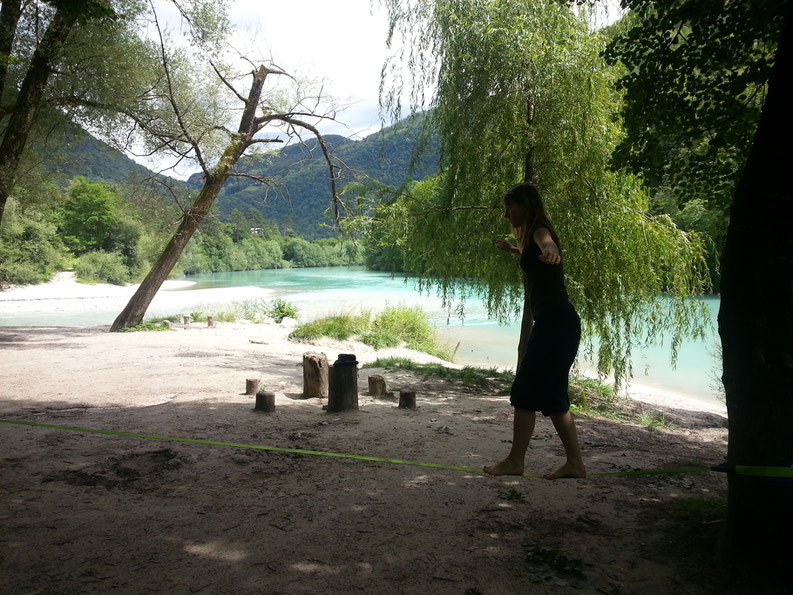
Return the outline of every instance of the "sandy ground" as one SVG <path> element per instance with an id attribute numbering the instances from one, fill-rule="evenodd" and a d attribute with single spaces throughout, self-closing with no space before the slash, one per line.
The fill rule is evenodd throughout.
<path id="1" fill-rule="evenodd" d="M 494 478 L 475 472 L 119 436 L 0 423 L 0 593 L 122 592 L 229 593 L 528 593 L 707 593 L 724 591 L 709 571 L 708 548 L 719 526 L 682 515 L 680 504 L 692 498 L 724 500 L 726 478 L 713 472 L 549 481 L 525 477 Z M 166 332 L 110 334 L 106 328 L 0 328 L 0 418 L 44 424 L 400 459 L 478 469 L 502 457 L 509 448 L 511 410 L 506 397 L 497 391 L 419 377 L 411 372 L 359 369 L 359 410 L 333 414 L 323 410 L 324 399 L 302 399 L 302 353 L 321 350 L 333 361 L 338 353 L 355 353 L 362 364 L 392 354 L 430 358 L 400 349 L 376 353 L 361 344 L 326 341 L 311 346 L 288 341 L 288 325 L 235 323 L 209 328 L 196 324 Z M 726 419 L 712 412 L 631 401 L 624 404 L 626 410 L 662 411 L 674 428 L 661 431 L 591 415 L 576 418 L 589 473 L 717 465 L 726 453 Z M 543 473 L 561 464 L 562 449 L 548 420 L 540 419 L 527 461 L 527 473 Z M 419 406 L 414 412 L 366 395 L 368 375 L 384 374 L 391 389 L 415 389 Z M 253 397 L 244 395 L 245 379 L 255 377 L 276 394 L 276 413 L 254 412 Z"/>

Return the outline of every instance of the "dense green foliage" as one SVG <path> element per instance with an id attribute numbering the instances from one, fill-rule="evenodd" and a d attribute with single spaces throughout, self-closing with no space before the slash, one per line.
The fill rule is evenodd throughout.
<path id="1" fill-rule="evenodd" d="M 615 25 L 605 55 L 612 63 L 620 63 L 623 69 L 618 85 L 626 91 L 622 110 L 627 134 L 615 151 L 615 163 L 629 167 L 642 175 L 652 193 L 651 207 L 654 212 L 667 213 L 681 229 L 700 232 L 713 240 L 709 255 L 709 267 L 718 283 L 717 258 L 724 248 L 730 204 L 737 181 L 747 156 L 767 91 L 767 85 L 779 36 L 785 2 L 781 0 L 753 0 L 738 2 L 682 0 L 660 3 L 647 0 L 631 0 L 626 3 L 631 10 L 622 23 Z"/>
<path id="2" fill-rule="evenodd" d="M 325 336 L 339 340 L 354 338 L 377 349 L 403 345 L 408 348 L 428 353 L 444 359 L 450 359 L 452 354 L 448 347 L 439 343 L 425 313 L 419 308 L 399 306 L 386 308 L 372 319 L 370 312 L 363 312 L 357 315 L 349 314 L 332 315 L 302 324 L 293 331 L 289 336 L 297 339 L 310 340 Z"/>
<path id="3" fill-rule="evenodd" d="M 586 331 L 601 338 L 597 361 L 602 372 L 612 371 L 618 379 L 629 373 L 628 356 L 632 348 L 666 328 L 673 334 L 672 347 L 686 334 L 700 334 L 705 314 L 687 297 L 709 289 L 703 242 L 699 235 L 681 232 L 667 216 L 652 216 L 640 179 L 626 172 L 610 169 L 612 151 L 622 136 L 619 117 L 620 97 L 614 88 L 619 71 L 603 62 L 604 36 L 590 31 L 568 6 L 544 2 L 441 1 L 430 4 L 393 1 L 387 3 L 414 70 L 413 93 L 433 85 L 431 125 L 440 137 L 441 174 L 393 200 L 390 209 L 381 211 L 371 225 L 391 228 L 375 232 L 402 250 L 406 270 L 424 276 L 424 287 L 436 289 L 459 305 L 474 287 L 485 293 L 491 313 L 503 319 L 517 314 L 522 303 L 521 276 L 513 260 L 494 249 L 493 240 L 507 231 L 501 220 L 500 199 L 507 187 L 526 178 L 536 181 L 562 241 L 570 296 L 583 318 Z M 385 101 L 396 110 L 403 91 L 398 78 L 393 85 L 387 78 Z M 655 300 L 662 291 L 673 298 L 661 309 Z"/>
<path id="4" fill-rule="evenodd" d="M 45 282 L 60 269 L 73 265 L 78 278 L 87 282 L 106 282 L 118 284 L 139 280 L 159 255 L 180 212 L 174 203 L 155 193 L 148 192 L 138 181 L 112 186 L 78 177 L 64 190 L 38 179 L 30 179 L 27 185 L 17 187 L 7 210 L 6 220 L 0 229 L 0 283 L 17 284 Z M 350 265 L 363 263 L 362 250 L 353 242 L 327 238 L 311 243 L 291 233 L 282 237 L 277 225 L 253 209 L 246 216 L 237 211 L 233 215 L 234 223 L 223 223 L 216 217 L 210 218 L 189 244 L 172 275 L 195 273 L 296 267 Z"/>

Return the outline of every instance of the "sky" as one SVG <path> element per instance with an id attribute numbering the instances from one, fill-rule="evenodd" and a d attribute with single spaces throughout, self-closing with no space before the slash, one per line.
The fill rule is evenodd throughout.
<path id="1" fill-rule="evenodd" d="M 379 130 L 383 123 L 379 109 L 380 72 L 388 53 L 386 42 L 388 21 L 385 9 L 381 8 L 379 0 L 227 0 L 228 16 L 235 29 L 231 42 L 235 49 L 247 56 L 267 59 L 291 74 L 323 81 L 324 93 L 346 108 L 337 114 L 336 122 L 325 121 L 318 127 L 323 134 L 337 134 L 360 139 Z M 619 0 L 606 0 L 596 23 L 608 24 L 619 16 Z M 169 1 L 159 0 L 157 4 L 164 20 L 172 30 L 179 30 L 179 20 Z M 182 179 L 193 173 L 195 169 L 183 169 L 168 173 Z M 160 169 L 162 162 L 146 161 L 135 158 L 146 166 Z"/>

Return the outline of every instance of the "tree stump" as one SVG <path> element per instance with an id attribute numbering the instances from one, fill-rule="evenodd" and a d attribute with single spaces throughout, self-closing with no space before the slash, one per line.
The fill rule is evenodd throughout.
<path id="1" fill-rule="evenodd" d="M 213 316 L 208 316 L 207 319 L 207 326 L 211 328 L 216 326 L 216 324 Z"/>
<path id="2" fill-rule="evenodd" d="M 387 389 L 386 382 L 383 376 L 379 375 L 370 375 L 368 378 L 369 395 L 377 397 L 378 396 L 383 396 L 387 395 Z"/>
<path id="3" fill-rule="evenodd" d="M 185 328 L 188 328 L 189 326 L 190 320 L 190 316 L 188 315 L 182 315 L 182 321 Z"/>
<path id="4" fill-rule="evenodd" d="M 414 410 L 416 409 L 416 395 L 415 391 L 400 390 L 399 397 L 399 408 L 406 408 Z"/>
<path id="5" fill-rule="evenodd" d="M 324 353 L 314 353 L 308 352 L 303 354 L 303 398 L 313 398 L 317 397 L 324 398 L 328 398 L 329 369 L 327 357 Z"/>
<path id="6" fill-rule="evenodd" d="M 352 409 L 356 410 L 359 408 L 358 401 L 358 385 L 357 362 L 354 354 L 339 354 L 338 359 L 329 370 L 329 392 L 327 412 L 338 412 Z"/>
<path id="7" fill-rule="evenodd" d="M 256 394 L 255 410 L 270 413 L 275 411 L 275 396 L 274 392 L 260 391 Z"/>
<path id="8" fill-rule="evenodd" d="M 252 395 L 256 394 L 259 390 L 260 380 L 259 378 L 250 378 L 246 380 L 246 386 L 245 395 Z"/>

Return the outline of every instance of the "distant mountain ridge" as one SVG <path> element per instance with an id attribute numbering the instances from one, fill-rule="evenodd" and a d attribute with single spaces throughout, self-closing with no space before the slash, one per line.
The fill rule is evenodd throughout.
<path id="1" fill-rule="evenodd" d="M 316 140 L 312 138 L 303 144 L 291 144 L 278 151 L 243 157 L 237 164 L 236 171 L 264 178 L 272 178 L 277 185 L 267 186 L 251 178 L 233 177 L 228 179 L 214 204 L 222 220 L 228 220 L 233 210 L 237 209 L 244 213 L 251 208 L 256 208 L 265 216 L 309 239 L 332 236 L 326 211 L 331 205 L 331 190 L 328 166 Z M 398 186 L 410 178 L 421 179 L 437 171 L 437 150 L 428 151 L 428 156 L 419 163 L 413 163 L 415 148 L 424 122 L 422 118 L 405 120 L 357 141 L 336 134 L 323 137 L 342 169 L 338 174 L 337 187 L 340 193 L 349 182 L 374 180 L 382 184 Z M 63 185 L 77 175 L 112 183 L 122 183 L 133 174 L 145 178 L 158 175 L 71 122 L 58 128 L 57 136 L 50 136 L 46 143 L 36 143 L 32 148 L 42 161 L 44 168 L 55 175 L 57 183 Z M 185 182 L 171 180 L 175 186 L 183 185 L 192 190 L 199 190 L 202 184 L 203 173 L 196 173 Z"/>
<path id="2" fill-rule="evenodd" d="M 272 178 L 280 185 L 269 187 L 250 178 L 233 177 L 227 181 L 216 202 L 221 218 L 227 219 L 235 208 L 244 213 L 251 207 L 258 209 L 265 217 L 281 222 L 291 220 L 291 227 L 301 235 L 311 239 L 330 235 L 331 231 L 322 225 L 330 222 L 325 213 L 331 204 L 331 190 L 328 165 L 316 140 L 312 139 L 304 144 L 290 145 L 276 152 L 244 157 L 237 163 L 236 171 L 261 177 Z M 433 150 L 419 163 L 412 163 L 423 119 L 403 121 L 357 141 L 336 134 L 323 137 L 342 169 L 338 174 L 337 185 L 339 193 L 349 182 L 375 180 L 382 184 L 398 186 L 410 178 L 421 179 L 437 171 L 437 151 Z M 204 174 L 195 174 L 189 178 L 188 184 L 199 189 Z"/>

